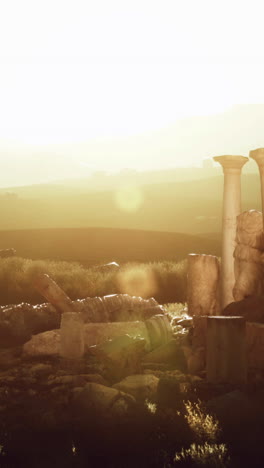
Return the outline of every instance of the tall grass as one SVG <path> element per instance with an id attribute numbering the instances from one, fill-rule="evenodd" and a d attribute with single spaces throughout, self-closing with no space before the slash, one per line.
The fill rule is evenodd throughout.
<path id="1" fill-rule="evenodd" d="M 24 302 L 35 304 L 45 301 L 34 288 L 33 281 L 35 276 L 41 272 L 46 273 L 53 278 L 72 300 L 79 298 L 99 296 L 118 293 L 127 293 L 133 295 L 140 295 L 147 298 L 153 296 L 159 303 L 186 302 L 186 261 L 177 262 L 131 263 L 125 264 L 117 271 L 101 271 L 95 268 L 85 268 L 80 263 L 48 260 L 33 260 L 14 257 L 12 258 L 0 259 L 0 305 L 13 304 Z"/>

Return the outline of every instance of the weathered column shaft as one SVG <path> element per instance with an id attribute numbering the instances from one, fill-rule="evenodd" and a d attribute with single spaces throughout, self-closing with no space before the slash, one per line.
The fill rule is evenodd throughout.
<path id="1" fill-rule="evenodd" d="M 80 314 L 75 312 L 65 312 L 62 316 L 61 320 L 60 353 L 61 357 L 69 359 L 79 359 L 83 357 L 84 353 L 84 327 L 83 320 Z"/>
<path id="2" fill-rule="evenodd" d="M 221 303 L 222 309 L 234 300 L 232 293 L 235 281 L 233 252 L 235 248 L 236 228 L 236 219 L 241 211 L 241 181 L 240 179 L 242 166 L 248 161 L 248 158 L 241 156 L 218 156 L 213 159 L 222 165 L 224 173 L 224 185 L 223 206 L 222 229 L 222 254 L 221 277 Z"/>
<path id="3" fill-rule="evenodd" d="M 188 313 L 193 316 L 198 315 L 218 315 L 220 311 L 219 304 L 219 293 L 220 271 L 220 267 L 218 258 L 212 255 L 196 254 L 188 254 L 188 261 L 187 284 L 187 293 Z"/>
<path id="4" fill-rule="evenodd" d="M 258 149 L 250 151 L 249 156 L 256 161 L 257 165 L 258 165 L 260 177 L 261 187 L 262 207 L 262 211 L 263 219 L 264 221 L 264 148 L 258 148 Z"/>
<path id="5" fill-rule="evenodd" d="M 207 367 L 207 381 L 213 383 L 228 383 L 232 384 L 245 383 L 247 376 L 246 351 L 246 332 L 245 321 L 243 317 L 227 317 L 222 316 L 218 317 L 207 317 L 207 357 L 206 361 Z"/>

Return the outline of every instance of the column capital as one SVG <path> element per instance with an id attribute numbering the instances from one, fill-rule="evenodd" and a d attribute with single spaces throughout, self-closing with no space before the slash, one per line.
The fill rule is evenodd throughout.
<path id="1" fill-rule="evenodd" d="M 257 148 L 259 149 L 252 150 L 250 151 L 249 156 L 253 159 L 255 160 L 259 167 L 264 167 L 264 148 Z"/>
<path id="2" fill-rule="evenodd" d="M 230 170 L 235 170 L 240 172 L 245 163 L 247 163 L 249 159 L 247 159 L 249 158 L 244 156 L 230 155 L 223 155 L 221 156 L 217 156 L 213 157 L 214 161 L 220 163 L 223 168 L 224 172 Z"/>

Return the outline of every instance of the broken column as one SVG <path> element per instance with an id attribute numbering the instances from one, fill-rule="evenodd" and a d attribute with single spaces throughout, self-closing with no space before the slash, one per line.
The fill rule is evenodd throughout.
<path id="1" fill-rule="evenodd" d="M 83 357 L 85 348 L 84 341 L 84 327 L 83 320 L 80 314 L 75 312 L 65 312 L 62 316 L 61 320 L 60 337 L 60 356 L 67 359 L 80 359 Z"/>
<path id="2" fill-rule="evenodd" d="M 187 285 L 187 294 L 188 312 L 191 316 L 200 315 L 218 315 L 220 311 L 219 306 L 219 290 L 220 270 L 219 261 L 217 257 L 211 255 L 197 254 L 188 254 L 188 267 L 187 276 L 188 280 Z"/>
<path id="3" fill-rule="evenodd" d="M 264 218 L 264 148 L 258 148 L 258 149 L 250 151 L 249 155 L 250 155 L 251 158 L 255 160 L 257 164 L 259 169 L 261 185 L 262 205 L 262 213 Z"/>
<path id="4" fill-rule="evenodd" d="M 33 283 L 37 290 L 52 304 L 53 304 L 60 313 L 66 312 L 70 312 L 74 310 L 74 306 L 71 300 L 62 289 L 58 286 L 56 282 L 46 274 L 40 274 L 34 279 Z"/>
<path id="5" fill-rule="evenodd" d="M 241 171 L 244 164 L 248 161 L 248 157 L 240 156 L 225 155 L 212 158 L 221 164 L 223 169 L 224 175 L 223 215 L 222 228 L 222 254 L 221 277 L 221 305 L 222 309 L 230 303 L 234 301 L 233 294 L 233 289 L 235 281 L 233 252 L 235 248 L 236 226 L 236 217 L 241 213 Z"/>
<path id="6" fill-rule="evenodd" d="M 262 213 L 255 210 L 252 210 L 241 213 L 237 218 L 237 229 L 236 242 L 237 244 L 234 252 L 235 282 L 233 293 L 235 301 L 239 301 L 251 296 L 259 296 L 263 294 L 264 288 L 264 279 L 263 274 L 264 270 L 263 261 L 264 244 L 263 227 Z"/>
<path id="7" fill-rule="evenodd" d="M 206 361 L 207 381 L 216 384 L 220 383 L 235 384 L 242 384 L 246 382 L 247 375 L 246 352 L 246 332 L 245 321 L 243 317 L 229 317 L 220 316 L 216 317 L 207 317 L 207 357 Z"/>

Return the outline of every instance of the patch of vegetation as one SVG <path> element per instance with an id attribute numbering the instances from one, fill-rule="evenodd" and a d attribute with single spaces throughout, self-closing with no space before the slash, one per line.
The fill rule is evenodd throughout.
<path id="1" fill-rule="evenodd" d="M 186 301 L 186 261 L 176 262 L 126 263 L 118 271 L 102 271 L 94 267 L 87 268 L 76 262 L 71 262 L 47 260 L 33 260 L 17 257 L 0 259 L 0 301 L 2 305 L 26 302 L 34 304 L 44 302 L 43 298 L 33 287 L 34 277 L 39 273 L 45 273 L 55 280 L 72 300 L 79 298 L 99 296 L 118 293 L 125 293 L 146 298 L 154 296 L 159 303 L 182 303 Z"/>
<path id="2" fill-rule="evenodd" d="M 219 423 L 214 417 L 203 410 L 201 401 L 196 402 L 186 401 L 185 404 L 186 413 L 185 417 L 197 441 L 201 442 L 205 440 L 206 441 L 215 442 L 220 435 L 220 430 Z"/>
<path id="3" fill-rule="evenodd" d="M 180 453 L 176 453 L 174 461 L 175 466 L 196 467 L 224 468 L 230 467 L 230 460 L 228 454 L 227 448 L 225 444 L 211 444 L 207 442 L 201 445 L 191 444 L 190 449 L 182 449 Z"/>

